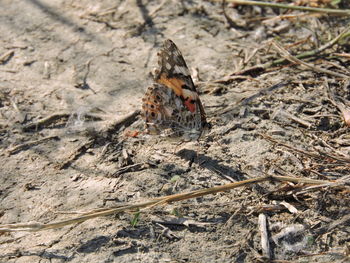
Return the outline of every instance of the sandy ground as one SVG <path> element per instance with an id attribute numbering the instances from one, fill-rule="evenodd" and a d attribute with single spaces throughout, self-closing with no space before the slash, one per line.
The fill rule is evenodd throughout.
<path id="1" fill-rule="evenodd" d="M 346 78 L 285 63 L 249 71 L 242 70 L 279 59 L 281 55 L 271 45 L 271 39 L 279 40 L 293 55 L 316 49 L 336 37 L 347 25 L 349 18 L 307 15 L 291 11 L 289 20 L 278 17 L 287 11 L 256 7 L 227 5 L 224 14 L 221 3 L 206 1 L 122 1 L 16 0 L 2 0 L 0 12 L 0 161 L 0 225 L 35 222 L 50 223 L 79 216 L 80 212 L 144 201 L 152 198 L 220 185 L 267 175 L 279 175 L 324 180 L 339 180 L 337 185 L 309 188 L 305 184 L 265 182 L 215 194 L 143 210 L 136 224 L 131 223 L 136 217 L 135 212 L 95 218 L 81 223 L 38 232 L 0 232 L 0 262 L 256 262 L 265 260 L 257 217 L 262 214 L 267 217 L 272 258 L 278 262 L 349 262 L 350 231 L 349 164 L 350 138 L 342 116 L 349 104 L 350 85 Z M 152 82 L 150 73 L 156 65 L 156 54 L 165 38 L 171 38 L 180 48 L 190 68 L 213 129 L 197 143 L 175 143 L 164 139 L 145 136 L 125 137 L 125 129 L 137 130 L 140 126 L 139 112 L 144 91 Z M 349 37 L 305 61 L 313 65 L 349 76 L 349 58 L 338 54 L 350 53 Z"/>

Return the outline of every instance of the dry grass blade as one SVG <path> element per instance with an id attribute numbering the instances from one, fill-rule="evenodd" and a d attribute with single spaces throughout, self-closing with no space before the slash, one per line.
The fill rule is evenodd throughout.
<path id="1" fill-rule="evenodd" d="M 300 59 L 311 57 L 312 57 L 320 53 L 336 44 L 341 40 L 350 35 L 350 26 L 348 26 L 339 34 L 333 39 L 332 40 L 317 48 L 313 50 L 307 51 L 296 55 L 295 58 Z M 236 75 L 240 75 L 241 78 L 242 76 L 243 75 L 249 75 L 253 73 L 255 74 L 264 72 L 265 71 L 270 68 L 274 67 L 286 62 L 288 59 L 284 58 L 280 58 L 271 62 L 268 62 L 260 65 L 256 65 L 252 67 L 232 73 L 230 76 Z"/>
<path id="2" fill-rule="evenodd" d="M 341 218 L 332 222 L 321 228 L 317 231 L 317 234 L 320 235 L 328 232 L 334 229 L 339 228 L 344 225 L 346 226 L 347 225 L 350 223 L 350 214 L 346 214 L 348 215 L 345 215 Z"/>
<path id="3" fill-rule="evenodd" d="M 345 58 L 350 59 L 350 54 L 348 53 L 333 53 L 334 56 L 344 57 Z"/>
<path id="4" fill-rule="evenodd" d="M 293 63 L 302 65 L 307 68 L 311 69 L 317 72 L 323 73 L 337 77 L 344 78 L 346 78 L 344 79 L 350 78 L 350 75 L 346 75 L 341 73 L 334 72 L 329 70 L 314 66 L 303 61 L 293 56 L 285 49 L 284 49 L 282 45 L 276 41 L 272 41 L 273 46 L 274 46 L 279 53 L 286 59 Z"/>
<path id="5" fill-rule="evenodd" d="M 344 103 L 338 99 L 336 99 L 335 95 L 334 95 L 329 86 L 327 80 L 325 80 L 324 84 L 326 88 L 329 101 L 336 107 L 338 108 L 338 109 L 341 113 L 344 121 L 347 126 L 350 126 L 350 111 L 348 107 L 346 107 Z M 344 86 L 345 89 L 348 84 L 347 81 L 346 81 Z"/>
<path id="6" fill-rule="evenodd" d="M 338 35 L 333 39 L 320 47 L 313 50 L 307 51 L 303 53 L 296 55 L 295 57 L 299 59 L 315 56 L 315 55 L 320 53 L 336 44 L 342 39 L 347 36 L 350 32 L 350 26 L 349 26 L 346 28 Z M 269 62 L 263 65 L 264 68 L 268 68 L 283 63 L 287 59 L 283 58 L 272 62 Z"/>
<path id="7" fill-rule="evenodd" d="M 307 156 L 318 159 L 325 159 L 326 157 L 340 162 L 348 164 L 350 163 L 350 159 L 349 158 L 345 158 L 341 156 L 335 156 L 325 152 L 315 153 L 305 151 L 286 144 L 278 141 L 269 136 L 265 134 L 258 134 L 261 136 L 265 139 L 282 146 L 304 155 Z"/>
<path id="8" fill-rule="evenodd" d="M 308 192 L 314 191 L 323 188 L 346 187 L 346 182 L 343 182 L 339 180 L 335 182 L 330 182 L 325 184 L 309 186 L 299 190 L 295 191 L 295 194 L 298 195 L 304 194 Z M 347 188 L 349 188 L 348 186 Z"/>
<path id="9" fill-rule="evenodd" d="M 64 226 L 83 222 L 90 219 L 98 217 L 111 215 L 128 211 L 133 211 L 171 203 L 216 193 L 230 190 L 235 188 L 266 181 L 271 180 L 282 182 L 290 182 L 317 185 L 331 182 L 329 181 L 308 179 L 304 178 L 298 178 L 283 176 L 264 176 L 237 182 L 231 183 L 220 186 L 192 191 L 187 193 L 176 194 L 153 199 L 148 201 L 136 204 L 95 210 L 83 214 L 83 216 L 57 222 L 45 224 L 35 222 L 33 223 L 28 223 L 10 224 L 0 225 L 0 232 L 27 231 L 37 231 L 60 228 Z"/>
<path id="10" fill-rule="evenodd" d="M 256 1 L 244 0 L 226 0 L 226 2 L 231 3 L 233 3 L 243 5 L 247 5 L 262 6 L 275 8 L 288 9 L 298 10 L 308 12 L 326 13 L 335 15 L 339 15 L 350 16 L 350 10 L 331 9 L 327 8 L 303 7 L 305 6 L 303 6 L 289 5 L 277 3 L 265 2 Z"/>

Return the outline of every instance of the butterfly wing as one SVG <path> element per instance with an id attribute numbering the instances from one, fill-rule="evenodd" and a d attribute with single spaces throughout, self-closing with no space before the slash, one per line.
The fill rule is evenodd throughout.
<path id="1" fill-rule="evenodd" d="M 188 68 L 184 59 L 181 53 L 173 41 L 169 39 L 164 41 L 164 46 L 158 54 L 158 62 L 159 68 L 156 72 L 155 79 L 156 82 L 164 85 L 173 90 L 183 101 L 184 106 L 191 112 L 194 113 L 198 111 L 200 112 L 203 125 L 206 124 L 206 117 L 204 109 L 199 97 L 192 79 Z"/>
<path id="2" fill-rule="evenodd" d="M 194 140 L 199 138 L 204 127 L 207 126 L 205 112 L 194 85 L 187 66 L 181 53 L 176 46 L 171 40 L 165 40 L 164 46 L 158 54 L 158 61 L 159 67 L 155 73 L 155 84 L 148 89 L 143 99 L 143 111 L 142 115 L 146 122 L 147 129 L 153 134 L 164 134 L 175 137 L 182 136 L 187 140 Z"/>

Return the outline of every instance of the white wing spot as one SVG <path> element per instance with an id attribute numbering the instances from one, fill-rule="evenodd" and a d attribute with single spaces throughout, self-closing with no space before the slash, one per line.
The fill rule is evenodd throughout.
<path id="1" fill-rule="evenodd" d="M 171 67 L 171 64 L 167 62 L 166 64 L 165 62 L 165 66 L 168 71 L 170 71 Z"/>
<path id="2" fill-rule="evenodd" d="M 188 76 L 190 75 L 187 68 L 181 66 L 175 65 L 174 72 L 184 74 L 182 75 Z"/>

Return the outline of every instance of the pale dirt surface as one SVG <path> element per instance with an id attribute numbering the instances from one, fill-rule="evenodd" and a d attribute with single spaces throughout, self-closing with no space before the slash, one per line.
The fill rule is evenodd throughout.
<path id="1" fill-rule="evenodd" d="M 313 49 L 329 41 L 343 30 L 350 19 L 338 17 L 296 15 L 295 20 L 272 19 L 262 22 L 264 17 L 277 17 L 278 9 L 226 6 L 227 15 L 239 25 L 233 28 L 226 20 L 220 3 L 205 1 L 119 1 L 3 0 L 0 11 L 0 54 L 13 53 L 0 64 L 0 201 L 0 224 L 37 222 L 48 223 L 78 216 L 71 213 L 141 201 L 156 197 L 216 186 L 269 174 L 328 180 L 344 179 L 349 173 L 350 139 L 339 110 L 330 100 L 329 93 L 348 106 L 350 84 L 339 78 L 291 66 L 275 67 L 259 73 L 230 78 L 230 74 L 251 66 L 281 58 L 267 41 L 277 39 L 294 54 Z M 286 262 L 349 262 L 350 225 L 348 216 L 350 211 L 349 188 L 320 188 L 300 193 L 294 184 L 263 183 L 165 206 L 152 208 L 141 213 L 138 224 L 131 226 L 134 213 L 96 218 L 82 223 L 39 232 L 0 233 L 0 262 L 257 262 L 262 255 L 258 222 L 258 213 L 265 213 L 269 223 L 271 247 L 274 259 Z M 138 129 L 140 115 L 118 125 L 113 125 L 124 116 L 140 109 L 142 97 L 147 86 L 152 83 L 150 73 L 156 65 L 156 54 L 165 38 L 171 38 L 181 50 L 192 71 L 212 129 L 199 143 L 178 143 L 142 136 L 132 138 L 124 136 L 125 128 Z M 307 62 L 349 75 L 349 58 L 332 56 L 333 53 L 349 53 L 350 48 L 348 39 Z M 305 151 L 306 154 L 272 142 L 260 135 L 268 135 L 277 141 Z M 298 208 L 295 215 L 281 205 L 283 201 Z M 20 148 L 16 146 L 44 138 L 48 139 Z M 38 125 L 29 125 L 51 116 L 51 120 Z M 184 224 L 178 219 L 188 219 Z"/>

